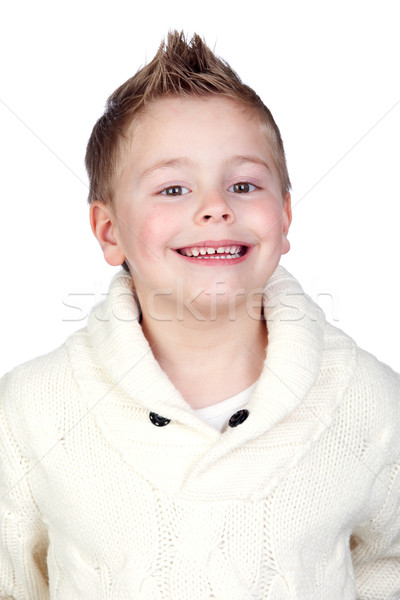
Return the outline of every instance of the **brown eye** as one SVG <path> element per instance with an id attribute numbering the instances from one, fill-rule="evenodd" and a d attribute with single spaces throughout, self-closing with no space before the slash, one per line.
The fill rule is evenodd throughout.
<path id="1" fill-rule="evenodd" d="M 188 189 L 182 186 L 171 186 L 161 191 L 161 194 L 168 196 L 179 196 L 188 193 L 189 191 Z"/>
<path id="2" fill-rule="evenodd" d="M 254 185 L 247 182 L 240 182 L 233 185 L 229 188 L 229 191 L 233 191 L 235 193 L 248 193 L 255 190 L 256 188 Z"/>

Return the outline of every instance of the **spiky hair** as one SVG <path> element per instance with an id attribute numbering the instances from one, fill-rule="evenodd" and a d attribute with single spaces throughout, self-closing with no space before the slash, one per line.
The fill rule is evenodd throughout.
<path id="1" fill-rule="evenodd" d="M 127 134 L 136 119 L 152 101 L 162 97 L 198 97 L 210 95 L 221 95 L 256 109 L 265 124 L 273 158 L 279 174 L 283 196 L 290 190 L 290 183 L 281 135 L 271 113 L 253 89 L 244 84 L 228 63 L 215 55 L 197 33 L 188 41 L 183 32 L 173 31 L 168 34 L 167 41 L 162 42 L 153 60 L 142 68 L 122 85 L 108 98 L 104 113 L 96 123 L 88 143 L 85 161 L 90 182 L 89 203 L 98 200 L 108 203 L 113 203 L 115 184 Z"/>

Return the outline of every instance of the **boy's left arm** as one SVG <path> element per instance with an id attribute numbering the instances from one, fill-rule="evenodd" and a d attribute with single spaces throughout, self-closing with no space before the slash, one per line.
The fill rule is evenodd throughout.
<path id="1" fill-rule="evenodd" d="M 385 477 L 385 497 L 380 509 L 374 518 L 362 527 L 358 528 L 352 537 L 352 556 L 357 588 L 357 600 L 400 600 L 400 458 L 395 464 L 391 465 L 387 478 Z M 382 483 L 379 476 L 378 484 Z"/>

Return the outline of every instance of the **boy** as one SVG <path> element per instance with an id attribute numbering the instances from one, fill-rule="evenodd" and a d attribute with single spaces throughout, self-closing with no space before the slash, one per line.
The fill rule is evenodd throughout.
<path id="1" fill-rule="evenodd" d="M 113 93 L 89 140 L 86 160 L 90 181 L 91 224 L 108 264 L 125 266 L 113 279 L 108 298 L 92 311 L 87 327 L 74 335 L 58 350 L 20 367 L 3 379 L 1 389 L 1 496 L 0 587 L 2 599 L 209 599 L 400 600 L 400 383 L 398 375 L 359 348 L 345 334 L 327 323 L 320 309 L 303 292 L 297 281 L 278 265 L 281 255 L 289 250 L 287 235 L 291 220 L 290 187 L 280 133 L 268 109 L 222 60 L 217 59 L 197 35 L 188 43 L 179 33 L 171 33 L 153 61 Z"/>

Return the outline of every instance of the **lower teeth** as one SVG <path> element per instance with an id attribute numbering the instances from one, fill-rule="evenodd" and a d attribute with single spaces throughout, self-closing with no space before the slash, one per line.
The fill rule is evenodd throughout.
<path id="1" fill-rule="evenodd" d="M 211 256 L 203 255 L 205 256 L 200 255 L 194 258 L 205 260 L 215 260 L 226 259 L 239 258 L 240 256 L 241 255 L 237 253 L 235 254 L 227 255 L 221 256 L 223 255 L 216 256 L 218 255 L 209 255 Z"/>

